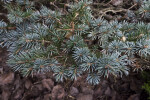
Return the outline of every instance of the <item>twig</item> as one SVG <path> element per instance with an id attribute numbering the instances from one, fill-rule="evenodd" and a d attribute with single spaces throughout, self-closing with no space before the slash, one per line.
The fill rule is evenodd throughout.
<path id="1" fill-rule="evenodd" d="M 138 4 L 136 3 L 129 8 L 127 9 L 129 10 L 136 6 Z"/>
<path id="2" fill-rule="evenodd" d="M 109 7 L 111 8 L 107 8 L 100 11 L 99 14 L 101 14 L 100 18 L 101 17 L 105 16 L 107 12 L 111 12 L 116 14 L 118 12 L 127 12 L 127 9 L 119 8 L 121 9 L 116 9 L 113 7 Z"/>
<path id="3" fill-rule="evenodd" d="M 102 3 L 93 3 L 90 5 L 94 5 L 103 6 L 110 6 L 110 4 Z"/>
<path id="4" fill-rule="evenodd" d="M 112 0 L 108 2 L 107 5 L 111 3 L 113 0 Z"/>
<path id="5" fill-rule="evenodd" d="M 60 9 L 59 7 L 55 5 L 56 0 L 54 2 L 50 2 L 50 5 L 53 5 L 57 10 L 61 10 Z"/>
<path id="6" fill-rule="evenodd" d="M 4 13 L 0 13 L 0 16 L 6 16 L 8 15 Z"/>

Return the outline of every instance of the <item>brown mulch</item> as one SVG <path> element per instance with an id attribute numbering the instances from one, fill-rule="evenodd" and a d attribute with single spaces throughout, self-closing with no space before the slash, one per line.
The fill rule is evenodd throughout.
<path id="1" fill-rule="evenodd" d="M 124 76 L 123 78 L 119 78 L 115 79 L 114 77 L 110 77 L 109 79 L 103 79 L 99 85 L 93 86 L 88 84 L 85 80 L 85 76 L 81 77 L 78 78 L 77 81 L 71 82 L 73 81 L 66 81 L 62 83 L 57 83 L 53 77 L 51 73 L 50 73 L 43 75 L 39 75 L 36 77 L 25 77 L 23 78 L 20 74 L 16 72 L 16 73 L 12 72 L 10 68 L 6 65 L 7 55 L 8 51 L 7 53 L 6 49 L 1 49 L 0 47 L 0 100 L 146 100 L 147 96 L 145 92 L 141 89 L 142 83 L 143 85 L 143 80 L 140 75 L 141 74 L 130 72 L 132 73 L 128 76 Z"/>
<path id="2" fill-rule="evenodd" d="M 53 74 L 49 73 L 44 75 L 39 75 L 36 77 L 22 77 L 18 72 L 14 73 L 6 64 L 7 56 L 8 52 L 4 49 L 0 48 L 0 100 L 147 100 L 148 95 L 141 88 L 142 84 L 144 83 L 142 77 L 141 79 L 140 73 L 131 72 L 129 76 L 124 76 L 120 78 L 115 79 L 114 77 L 109 77 L 109 79 L 102 79 L 100 84 L 95 86 L 92 86 L 88 84 L 85 80 L 85 76 L 80 77 L 76 80 L 78 81 L 71 82 L 73 81 L 68 80 L 62 83 L 57 83 L 54 78 Z M 125 9 L 131 8 L 134 3 L 133 0 L 112 0 L 111 5 L 112 5 L 116 6 L 114 8 L 119 5 Z M 115 14 L 111 12 L 107 12 L 108 15 L 103 17 L 109 20 L 113 19 L 116 14 L 117 16 L 116 15 L 117 18 L 120 13 L 120 16 L 124 16 L 124 11 L 123 14 L 119 12 Z M 2 19 L 6 20 L 6 18 L 2 18 L 5 16 L 0 16 L 0 19 Z M 93 0 L 97 3 L 100 1 L 100 0 Z M 0 9 L 0 13 L 1 12 L 7 13 L 6 12 L 5 10 L 1 11 Z M 108 0 L 101 0 L 103 2 L 104 1 L 110 1 Z M 95 8 L 99 8 L 100 7 L 94 6 Z M 136 6 L 131 9 L 136 9 Z M 0 8 L 2 8 L 1 6 L 0 4 Z"/>

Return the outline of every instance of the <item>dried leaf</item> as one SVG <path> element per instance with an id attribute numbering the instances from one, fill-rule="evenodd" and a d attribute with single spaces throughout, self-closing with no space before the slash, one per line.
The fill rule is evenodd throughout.
<path id="1" fill-rule="evenodd" d="M 112 4 L 115 6 L 118 6 L 123 4 L 123 0 L 112 0 L 111 3 Z"/>
<path id="2" fill-rule="evenodd" d="M 44 96 L 44 100 L 50 100 L 51 94 L 47 94 L 45 95 Z"/>
<path id="3" fill-rule="evenodd" d="M 140 100 L 139 95 L 140 94 L 133 94 L 135 95 L 131 95 L 128 99 L 129 100 Z"/>
<path id="4" fill-rule="evenodd" d="M 25 88 L 28 89 L 31 87 L 32 83 L 30 80 L 26 80 L 25 84 Z"/>
<path id="5" fill-rule="evenodd" d="M 10 94 L 11 94 L 9 90 L 3 90 L 2 95 L 2 100 L 9 100 L 9 98 Z"/>
<path id="6" fill-rule="evenodd" d="M 89 87 L 81 87 L 82 93 L 87 94 L 93 94 L 95 92 Z"/>
<path id="7" fill-rule="evenodd" d="M 70 90 L 70 95 L 75 96 L 77 96 L 79 94 L 79 90 L 77 88 L 73 87 L 71 87 Z"/>
<path id="8" fill-rule="evenodd" d="M 9 72 L 11 73 L 1 75 L 0 78 L 0 85 L 4 85 L 12 83 L 14 80 L 14 73 L 13 72 Z"/>
<path id="9" fill-rule="evenodd" d="M 59 85 L 58 85 L 54 87 L 52 91 L 52 100 L 63 100 L 65 96 L 65 92 L 63 87 Z"/>
<path id="10" fill-rule="evenodd" d="M 107 87 L 106 92 L 105 90 L 105 95 L 110 96 L 111 96 L 111 91 L 110 87 Z"/>
<path id="11" fill-rule="evenodd" d="M 21 98 L 24 91 L 23 89 L 19 89 L 16 93 L 14 97 L 14 99 L 17 99 Z"/>
<path id="12" fill-rule="evenodd" d="M 49 90 L 50 92 L 53 86 L 54 86 L 54 82 L 50 79 L 43 79 L 42 82 L 43 87 Z"/>
<path id="13" fill-rule="evenodd" d="M 79 100 L 93 100 L 93 95 L 90 94 L 88 95 L 79 94 L 78 98 L 76 99 Z"/>

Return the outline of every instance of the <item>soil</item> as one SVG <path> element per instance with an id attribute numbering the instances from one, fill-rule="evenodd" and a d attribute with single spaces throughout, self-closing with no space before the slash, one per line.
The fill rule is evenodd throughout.
<path id="1" fill-rule="evenodd" d="M 75 81 L 66 80 L 65 82 L 61 83 L 57 83 L 53 77 L 52 73 L 48 73 L 44 75 L 39 75 L 35 77 L 25 77 L 23 78 L 18 72 L 14 73 L 6 64 L 7 56 L 8 53 L 4 47 L 4 49 L 0 48 L 0 100 L 147 100 L 148 95 L 141 89 L 142 83 L 143 85 L 143 80 L 141 77 L 140 73 L 135 73 L 131 72 L 129 76 L 123 76 L 122 78 L 118 78 L 110 77 L 107 79 L 102 79 L 100 84 L 95 86 L 89 85 L 85 80 L 85 76 L 80 77 Z"/>

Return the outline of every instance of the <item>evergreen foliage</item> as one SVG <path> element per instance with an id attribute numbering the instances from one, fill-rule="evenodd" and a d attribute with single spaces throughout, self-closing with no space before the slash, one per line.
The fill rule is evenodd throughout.
<path id="1" fill-rule="evenodd" d="M 150 96 L 150 82 L 148 83 L 144 83 L 144 85 L 142 87 L 148 94 Z M 150 97 L 148 97 L 149 100 L 150 98 Z"/>
<path id="2" fill-rule="evenodd" d="M 34 2 L 26 0 L 16 0 L 15 6 L 11 4 L 12 0 L 0 0 L 6 2 L 4 3 L 8 3 L 6 7 L 8 10 L 7 18 L 8 17 L 10 23 L 7 23 L 2 20 L 0 22 L 0 46 L 8 48 L 9 52 L 9 58 L 8 63 L 10 67 L 16 71 L 22 72 L 23 76 L 35 75 L 38 73 L 45 73 L 50 71 L 54 72 L 54 75 L 57 81 L 62 81 L 69 78 L 75 81 L 79 77 L 86 73 L 88 73 L 86 80 L 90 83 L 95 85 L 99 83 L 101 77 L 108 77 L 113 74 L 116 77 L 126 75 L 128 75 L 131 68 L 134 62 L 134 58 L 140 57 L 148 60 L 150 53 L 150 23 L 145 23 L 140 21 L 137 23 L 130 23 L 126 21 L 119 22 L 116 20 L 112 21 L 108 21 L 104 19 L 100 18 L 96 18 L 92 15 L 92 11 L 89 5 L 93 2 L 86 0 L 82 0 L 78 2 L 75 2 L 68 4 L 68 12 L 65 14 L 59 11 L 54 11 L 45 6 L 41 6 L 40 9 L 36 9 Z M 150 0 L 145 0 L 139 10 L 140 14 L 145 18 L 150 18 Z M 96 40 L 96 44 L 92 43 Z"/>
<path id="3" fill-rule="evenodd" d="M 141 73 L 143 80 L 144 78 L 144 83 L 142 87 L 142 89 L 144 89 L 147 93 L 149 97 L 146 99 L 150 99 L 150 76 L 149 71 L 143 71 L 142 74 Z"/>

